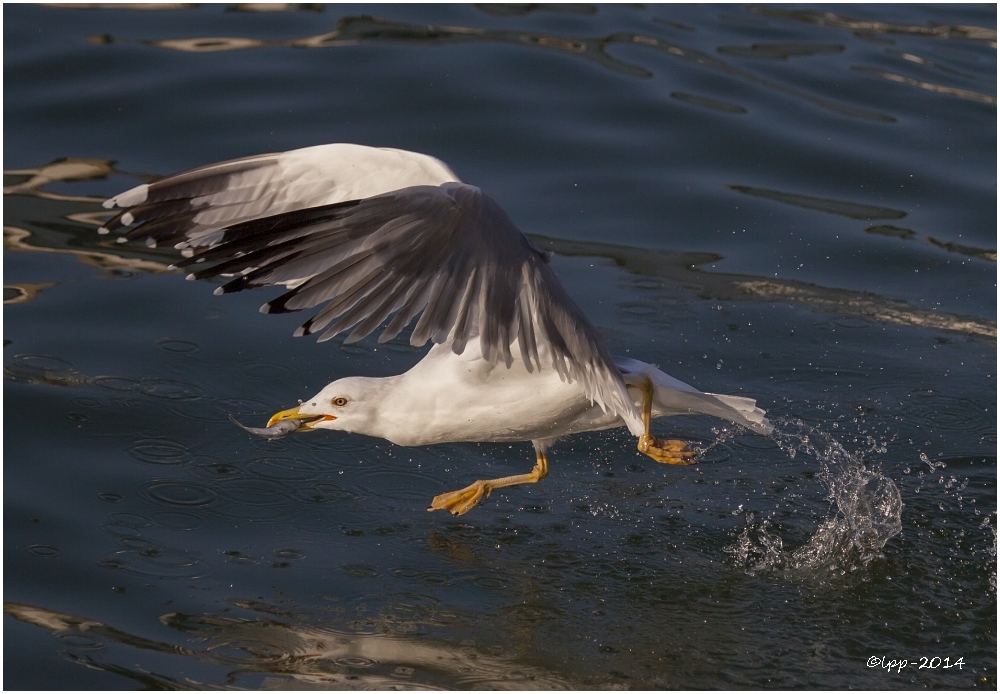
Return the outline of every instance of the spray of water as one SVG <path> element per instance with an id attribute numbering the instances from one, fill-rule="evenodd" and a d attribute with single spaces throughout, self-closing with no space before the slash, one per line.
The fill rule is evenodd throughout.
<path id="1" fill-rule="evenodd" d="M 820 467 L 817 478 L 827 490 L 830 513 L 804 545 L 791 551 L 785 550 L 783 540 L 767 518 L 756 520 L 753 513 L 746 513 L 746 525 L 729 550 L 736 564 L 752 575 L 759 572 L 801 572 L 843 575 L 863 567 L 879 556 L 886 542 L 901 531 L 902 498 L 894 482 L 876 469 L 871 469 L 862 461 L 863 453 L 850 453 L 833 436 L 798 420 L 776 418 L 772 438 L 792 459 L 801 454 L 814 458 Z M 885 452 L 884 448 L 874 441 L 869 441 L 870 453 Z"/>
<path id="2" fill-rule="evenodd" d="M 990 588 L 994 595 L 997 591 L 997 529 L 993 525 L 991 516 L 986 516 L 979 526 L 980 530 L 987 529 L 992 535 L 992 546 L 987 545 L 985 552 L 989 558 L 987 562 L 991 567 L 991 573 L 989 579 Z M 994 511 L 992 516 L 996 515 L 996 511 Z"/>

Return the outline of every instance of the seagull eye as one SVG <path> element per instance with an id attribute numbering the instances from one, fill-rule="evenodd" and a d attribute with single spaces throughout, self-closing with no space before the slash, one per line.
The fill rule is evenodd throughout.
<path id="1" fill-rule="evenodd" d="M 332 404 L 338 407 L 342 407 L 346 405 L 348 401 L 346 397 L 338 397 L 332 400 Z"/>

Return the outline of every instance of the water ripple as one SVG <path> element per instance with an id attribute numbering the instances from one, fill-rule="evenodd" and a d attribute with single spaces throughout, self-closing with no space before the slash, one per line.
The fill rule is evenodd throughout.
<path id="1" fill-rule="evenodd" d="M 173 439 L 163 438 L 153 438 L 136 441 L 127 449 L 130 456 L 142 462 L 158 465 L 178 466 L 187 464 L 190 460 L 191 452 L 187 443 Z"/>
<path id="2" fill-rule="evenodd" d="M 225 640 L 210 646 L 207 650 L 213 660 L 219 663 L 232 666 L 241 666 L 265 667 L 289 659 L 291 655 L 277 645 L 273 645 L 262 639 L 245 637 L 229 640 Z"/>
<path id="3" fill-rule="evenodd" d="M 271 480 L 251 478 L 223 480 L 215 487 L 220 497 L 225 501 L 239 505 L 262 506 L 280 505 L 285 503 L 290 495 L 291 487 Z"/>
<path id="4" fill-rule="evenodd" d="M 291 519 L 298 510 L 292 500 L 294 486 L 260 478 L 233 478 L 217 482 L 215 488 L 221 503 L 215 508 L 216 512 L 226 518 L 239 519 L 252 519 L 256 521 L 273 521 L 279 519 Z"/>
<path id="5" fill-rule="evenodd" d="M 56 634 L 62 645 L 75 650 L 99 650 L 104 648 L 104 644 L 97 640 L 82 634 L 74 633 Z"/>
<path id="6" fill-rule="evenodd" d="M 174 379 L 164 378 L 143 380 L 137 386 L 137 391 L 156 398 L 175 401 L 189 401 L 196 400 L 202 397 L 203 389 L 198 385 Z"/>
<path id="7" fill-rule="evenodd" d="M 187 507 L 196 506 L 204 506 L 212 504 L 217 500 L 217 493 L 212 489 L 204 485 L 193 482 L 180 482 L 172 480 L 155 480 L 146 484 L 141 491 L 143 496 L 159 504 Z"/>
<path id="8" fill-rule="evenodd" d="M 349 576 L 356 578 L 373 578 L 379 576 L 380 572 L 376 567 L 365 564 L 348 564 L 341 567 Z"/>
<path id="9" fill-rule="evenodd" d="M 117 512 L 109 515 L 113 522 L 124 526 L 138 529 L 151 526 L 152 522 L 148 517 L 139 514 L 123 512 Z"/>
<path id="10" fill-rule="evenodd" d="M 28 551 L 37 556 L 49 558 L 57 558 L 62 556 L 62 551 L 53 546 L 40 544 L 35 544 L 28 547 Z"/>
<path id="11" fill-rule="evenodd" d="M 439 572 L 423 570 L 405 567 L 393 569 L 389 572 L 398 578 L 415 581 L 426 585 L 437 586 L 450 586 L 452 583 L 448 576 Z"/>
<path id="12" fill-rule="evenodd" d="M 199 460 L 191 465 L 189 469 L 197 476 L 212 480 L 223 478 L 230 478 L 242 474 L 242 464 L 230 462 L 224 459 L 205 456 L 199 456 Z"/>
<path id="13" fill-rule="evenodd" d="M 316 477 L 321 471 L 320 465 L 314 461 L 301 458 L 280 457 L 255 458 L 246 465 L 246 469 L 251 473 L 262 478 L 277 481 L 305 481 Z"/>
<path id="14" fill-rule="evenodd" d="M 118 522 L 103 522 L 99 527 L 101 531 L 109 535 L 120 538 L 129 537 L 140 537 L 142 533 L 134 526 Z"/>
<path id="15" fill-rule="evenodd" d="M 954 431 L 964 431 L 972 435 L 984 434 L 996 430 L 987 419 L 982 416 L 990 408 L 972 398 L 964 396 L 954 396 L 921 389 L 911 394 L 903 406 L 904 417 L 921 427 L 925 427 L 932 431 L 940 429 Z"/>
<path id="16" fill-rule="evenodd" d="M 286 376 L 291 376 L 295 374 L 295 370 L 287 364 L 276 362 L 271 362 L 259 361 L 246 364 L 241 367 L 241 372 L 248 377 L 258 380 L 274 380 Z"/>
<path id="17" fill-rule="evenodd" d="M 438 489 L 435 492 L 436 484 L 425 475 L 417 472 L 395 468 L 390 470 L 377 468 L 373 466 L 364 466 L 354 471 L 355 481 L 364 491 L 376 496 L 401 501 L 427 501 L 435 495 L 447 490 Z"/>
<path id="18" fill-rule="evenodd" d="M 470 581 L 478 588 L 489 590 L 504 591 L 509 587 L 509 581 L 503 578 L 495 576 L 479 576 L 474 578 Z"/>
<path id="19" fill-rule="evenodd" d="M 99 376 L 93 379 L 93 383 L 102 388 L 119 392 L 133 392 L 138 388 L 140 381 L 129 378 L 113 376 Z"/>
<path id="20" fill-rule="evenodd" d="M 260 563 L 260 560 L 254 557 L 246 555 L 236 549 L 222 552 L 227 562 L 237 564 L 255 565 Z"/>
<path id="21" fill-rule="evenodd" d="M 177 339 L 164 338 L 156 340 L 156 344 L 163 350 L 171 353 L 186 354 L 193 354 L 201 351 L 200 346 L 194 342 Z"/>
<path id="22" fill-rule="evenodd" d="M 179 511 L 159 511 L 151 514 L 151 518 L 159 527 L 170 530 L 185 531 L 195 531 L 201 529 L 204 524 L 203 520 L 198 516 L 192 513 Z"/>
<path id="23" fill-rule="evenodd" d="M 52 356 L 36 354 L 22 354 L 14 357 L 13 362 L 16 365 L 25 369 L 41 371 L 64 372 L 74 371 L 73 365 L 68 361 Z"/>
<path id="24" fill-rule="evenodd" d="M 305 558 L 306 556 L 305 552 L 294 548 L 280 548 L 273 551 L 273 555 L 277 558 L 287 560 L 297 560 Z"/>
<path id="25" fill-rule="evenodd" d="M 314 504 L 321 504 L 335 502 L 356 501 L 361 498 L 360 494 L 335 483 L 322 482 L 306 487 L 298 487 L 293 491 L 292 496 L 296 501 Z"/>
<path id="26" fill-rule="evenodd" d="M 339 658 L 333 661 L 335 664 L 352 668 L 365 668 L 372 667 L 378 664 L 378 661 L 368 658 L 354 656 L 356 657 L 345 657 Z"/>
<path id="27" fill-rule="evenodd" d="M 148 540 L 131 539 L 123 541 L 124 547 L 98 562 L 103 567 L 138 576 L 169 580 L 192 580 L 204 577 L 209 570 L 197 553 L 169 548 Z"/>
<path id="28" fill-rule="evenodd" d="M 3 370 L 5 378 L 20 382 L 42 384 L 66 387 L 76 387 L 88 384 L 90 379 L 77 371 L 69 362 L 58 358 L 45 355 L 24 354 L 15 356 L 9 366 L 4 366 Z"/>

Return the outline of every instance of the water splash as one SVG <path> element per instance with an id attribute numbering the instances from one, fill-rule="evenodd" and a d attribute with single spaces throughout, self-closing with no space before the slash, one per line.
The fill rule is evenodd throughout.
<path id="1" fill-rule="evenodd" d="M 992 523 L 992 517 L 996 515 L 996 510 L 989 516 L 985 517 L 979 527 L 980 530 L 987 529 L 992 535 L 992 545 L 986 547 L 985 552 L 988 557 L 988 564 L 991 565 L 991 573 L 989 579 L 990 589 L 995 595 L 997 591 L 997 564 L 996 560 L 997 554 L 997 529 Z"/>
<path id="2" fill-rule="evenodd" d="M 863 453 L 851 453 L 831 435 L 798 420 L 778 418 L 771 422 L 775 427 L 771 438 L 792 458 L 802 454 L 815 458 L 820 467 L 817 477 L 827 490 L 831 512 L 805 544 L 794 550 L 785 550 L 783 540 L 767 518 L 757 520 L 753 513 L 746 513 L 746 526 L 736 539 L 736 543 L 728 549 L 736 564 L 752 575 L 758 572 L 790 571 L 844 575 L 863 567 L 879 556 L 886 542 L 902 530 L 901 514 L 903 505 L 900 493 L 894 482 L 876 469 L 869 469 L 863 461 Z M 885 447 L 873 439 L 867 441 L 868 453 L 885 453 Z"/>

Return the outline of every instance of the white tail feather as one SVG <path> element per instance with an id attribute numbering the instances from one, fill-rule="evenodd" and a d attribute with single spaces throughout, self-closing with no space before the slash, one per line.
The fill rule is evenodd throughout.
<path id="1" fill-rule="evenodd" d="M 718 417 L 746 427 L 760 434 L 769 435 L 773 429 L 765 415 L 765 411 L 757 407 L 754 399 L 740 396 L 722 395 L 701 392 L 689 385 L 661 371 L 655 366 L 631 359 L 616 357 L 615 362 L 623 372 L 623 377 L 627 384 L 639 385 L 645 376 L 654 384 L 653 417 L 689 414 L 704 414 Z"/>

